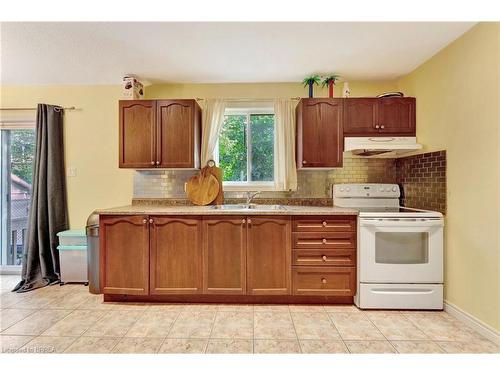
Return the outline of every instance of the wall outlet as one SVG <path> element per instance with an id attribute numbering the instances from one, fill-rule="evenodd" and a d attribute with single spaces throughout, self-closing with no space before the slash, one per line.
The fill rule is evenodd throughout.
<path id="1" fill-rule="evenodd" d="M 75 167 L 68 167 L 67 170 L 67 177 L 76 177 L 77 173 L 77 168 Z"/>

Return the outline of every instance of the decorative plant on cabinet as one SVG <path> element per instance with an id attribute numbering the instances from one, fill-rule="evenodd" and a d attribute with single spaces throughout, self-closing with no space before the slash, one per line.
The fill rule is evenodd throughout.
<path id="1" fill-rule="evenodd" d="M 322 86 L 323 87 L 328 87 L 329 93 L 329 98 L 333 98 L 334 94 L 334 86 L 336 82 L 340 77 L 340 75 L 333 73 L 335 74 L 333 74 L 323 77 Z"/>
<path id="2" fill-rule="evenodd" d="M 302 83 L 304 84 L 304 87 L 308 86 L 309 88 L 309 98 L 313 98 L 313 87 L 315 84 L 318 85 L 320 83 L 321 79 L 319 75 L 313 75 L 309 77 L 307 77 L 305 78 Z"/>

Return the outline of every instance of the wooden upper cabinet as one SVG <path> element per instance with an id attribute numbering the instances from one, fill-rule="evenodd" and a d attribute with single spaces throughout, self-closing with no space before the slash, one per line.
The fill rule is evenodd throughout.
<path id="1" fill-rule="evenodd" d="M 247 271 L 247 294 L 254 295 L 284 295 L 291 294 L 291 222 L 290 217 L 251 217 L 247 219 L 248 224 Z"/>
<path id="2" fill-rule="evenodd" d="M 247 239 L 246 222 L 246 217 L 207 217 L 203 219 L 203 255 L 204 261 L 203 284 L 203 292 L 209 294 L 246 294 L 246 243 Z"/>
<path id="3" fill-rule="evenodd" d="M 407 97 L 409 98 L 381 98 L 378 102 L 378 110 L 377 117 L 380 133 L 384 134 L 405 135 L 415 135 L 416 130 L 415 125 L 415 98 Z"/>
<path id="4" fill-rule="evenodd" d="M 377 120 L 377 110 L 378 98 L 348 98 L 344 100 L 344 109 L 343 130 L 345 136 L 351 135 L 355 135 L 359 136 L 367 134 L 376 134 L 379 132 L 375 127 Z"/>
<path id="5" fill-rule="evenodd" d="M 107 294 L 147 295 L 149 291 L 149 232 L 147 216 L 139 215 L 129 216 L 100 216 L 100 281 L 102 293 Z"/>
<path id="6" fill-rule="evenodd" d="M 342 166 L 343 140 L 343 131 L 342 127 L 343 111 L 343 104 L 342 99 L 301 99 L 296 109 L 297 115 L 297 168 L 329 168 Z"/>
<path id="7" fill-rule="evenodd" d="M 119 101 L 119 168 L 150 168 L 155 165 L 156 157 L 156 149 L 155 145 L 156 137 L 156 123 L 155 119 L 156 111 L 156 102 L 152 100 L 136 100 L 130 101 Z"/>
<path id="8" fill-rule="evenodd" d="M 124 168 L 199 168 L 200 141 L 201 133 L 201 109 L 195 100 L 136 100 L 132 101 L 124 100 L 119 103 L 120 147 L 119 167 Z"/>
<path id="9" fill-rule="evenodd" d="M 150 223 L 150 286 L 151 294 L 202 294 L 202 252 L 201 219 L 196 217 L 180 217 L 150 216 Z"/>
<path id="10" fill-rule="evenodd" d="M 164 168 L 199 168 L 199 143 L 201 112 L 199 105 L 193 100 L 159 100 L 157 103 L 157 111 L 158 133 L 157 142 L 158 166 Z"/>
<path id="11" fill-rule="evenodd" d="M 416 100 L 412 97 L 395 97 L 391 98 L 350 98 L 344 99 L 344 136 L 381 136 L 385 135 L 412 136 L 416 135 L 415 120 L 415 114 Z"/>

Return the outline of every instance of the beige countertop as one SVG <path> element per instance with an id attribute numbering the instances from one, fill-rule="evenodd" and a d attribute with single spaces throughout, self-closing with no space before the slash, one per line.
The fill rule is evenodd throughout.
<path id="1" fill-rule="evenodd" d="M 255 208 L 239 208 L 234 205 L 225 205 L 227 206 L 233 206 L 228 209 L 220 209 L 215 206 L 165 206 L 143 205 L 129 205 L 120 207 L 95 210 L 96 213 L 102 215 L 132 215 L 136 214 L 151 215 L 357 215 L 358 211 L 354 209 L 335 207 L 302 206 L 282 205 L 259 205 Z"/>

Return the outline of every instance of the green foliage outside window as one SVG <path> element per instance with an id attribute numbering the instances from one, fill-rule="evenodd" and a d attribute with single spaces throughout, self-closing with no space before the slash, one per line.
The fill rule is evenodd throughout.
<path id="1" fill-rule="evenodd" d="M 10 132 L 11 140 L 11 173 L 19 177 L 25 181 L 31 184 L 32 180 L 35 145 L 35 132 L 32 130 L 16 130 Z"/>
<path id="2" fill-rule="evenodd" d="M 274 177 L 274 115 L 270 114 L 259 115 L 255 114 L 248 116 L 244 115 L 226 115 L 219 138 L 219 164 L 224 172 L 223 176 L 224 181 L 273 181 Z M 251 145 L 251 164 L 250 179 L 248 179 L 247 170 L 248 146 Z M 250 126 L 250 140 L 247 140 L 247 126 Z M 248 117 L 250 124 L 247 124 Z"/>

